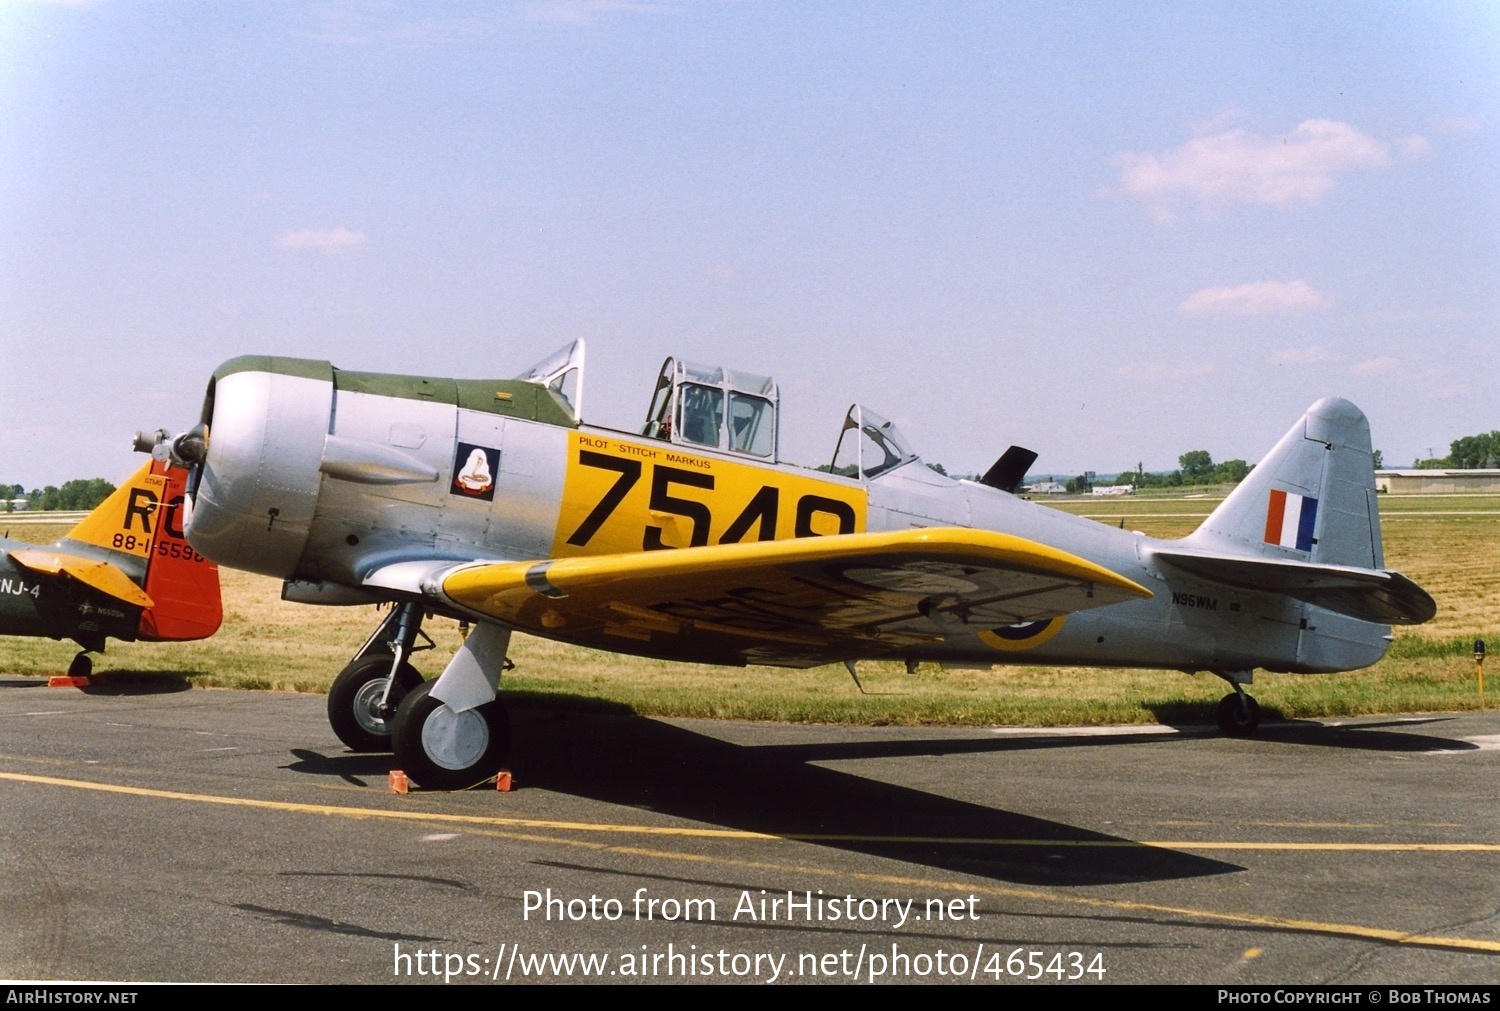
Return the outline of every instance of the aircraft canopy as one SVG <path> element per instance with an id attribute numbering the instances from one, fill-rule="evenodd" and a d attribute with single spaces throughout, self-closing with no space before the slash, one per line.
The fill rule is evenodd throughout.
<path id="1" fill-rule="evenodd" d="M 675 443 L 713 448 L 775 463 L 777 452 L 779 392 L 772 378 L 735 370 L 706 366 L 668 357 L 661 368 L 642 434 Z"/>
<path id="2" fill-rule="evenodd" d="M 919 458 L 895 423 L 856 403 L 849 409 L 840 433 L 831 469 L 833 473 L 851 477 L 873 478 Z"/>

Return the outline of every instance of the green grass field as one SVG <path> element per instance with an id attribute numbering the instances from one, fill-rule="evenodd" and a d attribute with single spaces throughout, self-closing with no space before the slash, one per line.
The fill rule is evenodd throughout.
<path id="1" fill-rule="evenodd" d="M 1227 689 L 1217 677 L 1165 671 L 998 666 L 989 671 L 947 670 L 925 664 L 912 676 L 898 663 L 861 664 L 862 695 L 841 665 L 796 672 L 775 668 L 723 668 L 622 657 L 517 635 L 510 650 L 517 667 L 504 684 L 515 705 L 546 694 L 554 705 L 627 707 L 642 714 L 821 722 L 1041 726 L 1159 722 L 1212 723 L 1213 706 Z M 1476 690 L 1472 645 L 1477 636 L 1500 646 L 1500 496 L 1381 496 L 1386 561 L 1427 588 L 1438 599 L 1439 616 L 1427 625 L 1401 630 L 1387 658 L 1368 670 L 1337 675 L 1300 676 L 1257 673 L 1253 690 L 1267 717 L 1315 717 L 1482 708 L 1500 693 L 1500 663 L 1493 692 L 1482 697 Z M 281 602 L 276 580 L 226 570 L 223 576 L 225 623 L 219 634 L 203 643 L 111 645 L 94 669 L 114 678 L 183 678 L 195 686 L 322 692 L 379 620 L 375 608 L 320 608 Z M 1132 498 L 1066 498 L 1047 505 L 1157 536 L 1174 537 L 1190 532 L 1217 503 L 1218 498 Z M 63 673 L 77 649 L 70 643 L 7 637 L 4 671 L 33 677 Z M 459 642 L 454 622 L 435 618 L 425 626 L 438 647 L 413 659 L 428 677 L 438 673 Z M 16 527 L 11 536 L 40 543 L 57 539 L 64 527 Z"/>

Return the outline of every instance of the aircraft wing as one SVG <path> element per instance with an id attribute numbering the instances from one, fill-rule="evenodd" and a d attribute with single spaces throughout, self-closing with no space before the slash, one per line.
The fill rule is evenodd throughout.
<path id="1" fill-rule="evenodd" d="M 50 575 L 65 575 L 134 607 L 150 608 L 153 601 L 120 569 L 109 563 L 43 548 L 27 548 L 10 551 L 10 558 L 21 566 L 34 572 Z"/>
<path id="2" fill-rule="evenodd" d="M 1194 575 L 1241 589 L 1283 594 L 1314 605 L 1366 621 L 1384 624 L 1420 624 L 1436 616 L 1436 604 L 1432 597 L 1413 581 L 1396 571 L 1310 563 L 1293 560 L 1220 554 L 1196 551 L 1155 549 L 1152 556 Z"/>
<path id="3" fill-rule="evenodd" d="M 938 641 L 951 634 L 971 633 L 1148 596 L 1151 592 L 1114 572 L 1047 545 L 1003 534 L 959 528 L 929 528 L 886 533 L 867 533 L 526 562 L 478 562 L 427 572 L 422 580 L 424 593 L 464 610 L 537 635 L 615 651 L 716 663 L 809 666 L 840 660 L 901 654 L 903 648 Z"/>

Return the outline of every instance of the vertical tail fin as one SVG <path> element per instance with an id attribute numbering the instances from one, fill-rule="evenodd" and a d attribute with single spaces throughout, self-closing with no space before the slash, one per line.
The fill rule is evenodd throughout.
<path id="1" fill-rule="evenodd" d="M 145 575 L 147 560 L 150 554 L 157 509 L 164 496 L 167 479 L 154 462 L 147 462 L 70 531 L 60 546 L 65 546 L 70 542 L 90 545 L 112 552 L 111 561 L 139 584 Z"/>
<path id="2" fill-rule="evenodd" d="M 1367 419 L 1355 405 L 1339 398 L 1326 398 L 1315 403 L 1217 509 L 1183 543 L 1194 548 L 1367 569 L 1385 568 L 1374 484 L 1370 433 Z"/>
<path id="3" fill-rule="evenodd" d="M 109 561 L 142 589 L 153 603 L 141 615 L 137 637 L 150 641 L 172 641 L 204 638 L 213 634 L 221 624 L 222 610 L 217 567 L 192 549 L 183 536 L 181 514 L 187 472 L 155 460 L 148 462 L 69 532 L 59 547 L 66 548 L 70 542 L 106 550 Z"/>

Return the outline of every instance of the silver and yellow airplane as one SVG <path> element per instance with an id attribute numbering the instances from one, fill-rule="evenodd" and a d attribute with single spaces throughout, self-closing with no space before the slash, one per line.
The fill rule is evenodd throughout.
<path id="1" fill-rule="evenodd" d="M 93 667 L 89 652 L 103 652 L 108 638 L 130 641 L 179 641 L 206 638 L 218 629 L 222 617 L 217 567 L 190 547 L 181 528 L 181 510 L 187 472 L 164 461 L 149 461 L 59 541 L 46 547 L 0 538 L 0 635 L 34 636 L 73 640 L 82 648 L 69 669 L 70 676 L 87 676 Z"/>
<path id="2" fill-rule="evenodd" d="M 419 786 L 461 788 L 494 776 L 509 750 L 509 722 L 496 695 L 512 630 L 637 656 L 722 664 L 800 667 L 865 659 L 1147 667 L 1213 672 L 1234 687 L 1218 709 L 1227 733 L 1251 734 L 1260 714 L 1244 687 L 1255 668 L 1310 674 L 1366 667 L 1384 655 L 1392 624 L 1423 623 L 1436 613 L 1433 599 L 1412 581 L 1384 567 L 1366 418 L 1339 398 L 1318 401 L 1195 533 L 1175 542 L 1147 537 L 1036 505 L 1012 494 L 1035 454 L 1014 447 L 979 481 L 950 480 L 925 465 L 893 423 L 856 404 L 846 415 L 829 469 L 814 471 L 778 461 L 778 391 L 771 378 L 668 359 L 657 380 L 642 431 L 619 431 L 582 424 L 583 346 L 577 342 L 513 380 L 442 379 L 343 371 L 326 362 L 276 357 L 236 357 L 213 373 L 198 426 L 172 439 L 155 440 L 155 454 L 191 468 L 185 530 L 193 548 L 222 564 L 283 578 L 286 599 L 333 604 L 391 601 L 397 605 L 332 685 L 329 717 L 341 740 L 358 751 L 393 747 L 400 765 Z M 438 679 L 424 683 L 407 661 L 427 612 L 472 622 L 474 629 Z"/>

